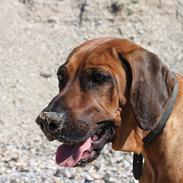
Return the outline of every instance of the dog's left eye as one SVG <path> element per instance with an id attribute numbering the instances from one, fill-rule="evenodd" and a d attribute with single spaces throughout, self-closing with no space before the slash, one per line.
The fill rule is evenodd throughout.
<path id="1" fill-rule="evenodd" d="M 58 78 L 59 82 L 59 88 L 60 90 L 64 88 L 67 82 L 67 76 L 66 69 L 63 67 L 59 69 L 57 73 Z"/>
<path id="2" fill-rule="evenodd" d="M 59 74 L 58 76 L 58 80 L 61 81 L 65 80 L 64 79 L 63 75 Z"/>

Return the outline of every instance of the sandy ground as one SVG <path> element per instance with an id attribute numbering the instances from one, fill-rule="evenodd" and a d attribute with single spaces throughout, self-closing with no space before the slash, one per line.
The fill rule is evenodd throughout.
<path id="1" fill-rule="evenodd" d="M 49 143 L 44 136 L 34 121 L 41 109 L 47 105 L 51 98 L 58 93 L 56 72 L 59 65 L 63 63 L 71 50 L 76 46 L 85 40 L 103 36 L 111 36 L 128 38 L 157 54 L 166 65 L 176 72 L 183 73 L 183 0 L 168 0 L 164 1 L 158 0 L 131 0 L 127 1 L 117 0 L 41 0 L 1 0 L 0 5 L 0 182 L 37 182 L 66 182 L 70 183 L 75 182 L 120 182 L 125 183 L 134 182 L 131 171 L 131 155 L 112 151 L 110 146 L 106 147 L 101 157 L 90 166 L 83 168 L 67 169 L 59 168 L 54 161 L 54 155 L 58 142 Z"/>

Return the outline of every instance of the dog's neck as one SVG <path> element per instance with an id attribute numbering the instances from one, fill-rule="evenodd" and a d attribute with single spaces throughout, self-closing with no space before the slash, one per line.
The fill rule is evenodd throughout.
<path id="1" fill-rule="evenodd" d="M 182 158 L 183 152 L 183 148 L 179 145 L 183 138 L 183 133 L 180 134 L 183 128 L 182 113 L 183 115 L 183 78 L 177 75 L 179 83 L 179 89 L 176 103 L 174 107 L 171 115 L 163 131 L 159 136 L 157 136 L 155 140 L 145 148 L 142 140 L 149 132 L 141 130 L 137 125 L 137 122 L 134 114 L 128 102 L 123 110 L 121 117 L 122 118 L 121 127 L 117 129 L 116 137 L 114 139 L 113 144 L 113 149 L 123 151 L 139 153 L 142 153 L 145 159 L 145 162 L 143 168 L 142 176 L 140 179 L 140 183 L 160 183 L 164 182 L 169 183 L 180 183 L 183 179 L 183 173 L 182 175 L 183 167 L 183 162 Z M 173 173 L 176 172 L 176 175 L 172 176 Z M 177 175 L 177 172 L 180 172 L 180 175 Z M 180 114 L 181 116 L 176 115 Z"/>
<path id="2" fill-rule="evenodd" d="M 145 159 L 144 167 L 142 176 L 140 180 L 140 183 L 160 183 L 164 182 L 169 183 L 175 182 L 173 183 L 180 183 L 183 179 L 183 173 L 182 175 L 183 167 L 183 162 L 182 158 L 183 154 L 183 147 L 179 145 L 183 138 L 183 133 L 181 133 L 180 129 L 183 129 L 183 122 L 181 116 L 176 115 L 178 114 L 182 115 L 183 113 L 183 100 L 182 96 L 183 86 L 183 80 L 182 78 L 178 76 L 179 85 L 179 89 L 176 103 L 173 110 L 171 115 L 163 131 L 150 145 L 143 149 L 143 155 Z"/>
<path id="3" fill-rule="evenodd" d="M 140 183 L 160 183 L 164 182 L 169 183 L 175 182 L 173 183 L 180 183 L 183 179 L 183 173 L 182 175 L 183 167 L 183 162 L 182 158 L 183 152 L 183 147 L 179 145 L 183 138 L 183 134 L 176 133 L 179 131 L 180 132 L 178 129 L 183 129 L 183 121 L 180 121 L 181 118 L 177 119 L 178 118 L 173 115 L 172 115 L 169 120 L 165 128 L 161 134 L 147 147 L 143 150 L 143 155 L 145 159 L 142 176 L 140 180 Z M 177 106 L 175 110 L 177 110 L 181 108 Z M 176 173 L 179 172 L 179 175 Z M 183 112 L 182 110 L 181 113 Z"/>

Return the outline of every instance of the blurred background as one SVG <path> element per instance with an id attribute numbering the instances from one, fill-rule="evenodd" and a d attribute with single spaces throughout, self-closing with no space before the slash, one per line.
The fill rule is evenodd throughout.
<path id="1" fill-rule="evenodd" d="M 58 142 L 48 142 L 34 121 L 38 114 L 58 92 L 56 74 L 58 66 L 62 64 L 72 49 L 86 40 L 98 37 L 107 36 L 112 36 L 130 39 L 147 49 L 159 55 L 160 59 L 173 70 L 177 72 L 183 73 L 183 0 L 168 0 L 164 1 L 160 0 L 0 0 L 0 182 L 5 183 L 81 183 L 135 183 L 132 174 L 132 156 L 128 153 L 117 152 L 112 150 L 110 144 L 104 148 L 102 155 L 94 162 L 86 167 L 70 169 L 58 167 L 55 163 L 54 159 L 56 148 L 59 144 Z"/>

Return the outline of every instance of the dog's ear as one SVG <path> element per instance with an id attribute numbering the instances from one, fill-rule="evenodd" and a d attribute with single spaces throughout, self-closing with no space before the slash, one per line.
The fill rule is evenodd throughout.
<path id="1" fill-rule="evenodd" d="M 156 55 L 142 48 L 138 48 L 126 53 L 122 53 L 124 52 L 118 50 L 117 53 L 122 63 L 127 65 L 130 70 L 132 79 L 131 79 L 130 98 L 130 102 L 137 121 L 140 127 L 144 130 L 150 130 L 154 128 L 157 124 L 159 122 L 160 118 L 165 111 L 164 110 L 172 94 L 173 87 L 176 81 L 176 77 L 159 59 Z"/>

